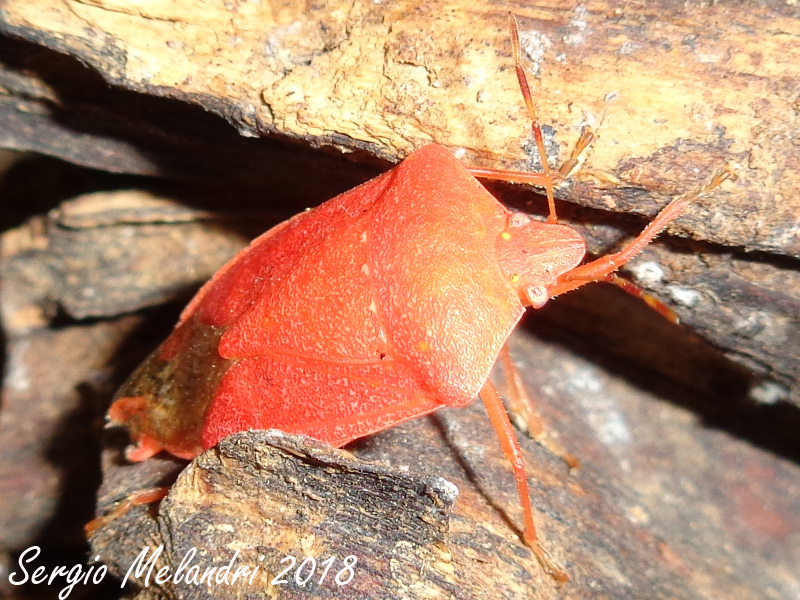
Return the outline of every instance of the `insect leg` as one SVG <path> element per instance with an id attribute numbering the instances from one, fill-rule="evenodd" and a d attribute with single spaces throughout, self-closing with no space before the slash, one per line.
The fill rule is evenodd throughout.
<path id="1" fill-rule="evenodd" d="M 98 529 L 123 516 L 133 507 L 149 504 L 162 500 L 168 493 L 170 489 L 169 487 L 156 487 L 140 490 L 132 493 L 126 497 L 110 511 L 106 514 L 90 521 L 84 526 L 84 530 L 87 536 L 89 536 Z"/>
<path id="2" fill-rule="evenodd" d="M 534 522 L 526 471 L 522 452 L 510 421 L 500 398 L 491 381 L 487 380 L 479 394 L 487 410 L 488 415 L 500 442 L 504 453 L 512 468 L 523 511 L 525 525 L 523 538 L 542 566 L 556 581 L 567 581 L 568 577 L 564 571 L 560 569 L 540 545 Z"/>
<path id="3" fill-rule="evenodd" d="M 506 342 L 501 350 L 500 359 L 505 374 L 508 393 L 509 407 L 512 412 L 523 416 L 530 436 L 539 444 L 551 453 L 564 461 L 571 470 L 579 467 L 579 461 L 553 438 L 549 435 L 536 403 L 529 395 L 520 373 L 514 363 Z"/>
<path id="4" fill-rule="evenodd" d="M 577 288 L 589 282 L 606 280 L 609 275 L 636 256 L 640 252 L 671 222 L 684 213 L 691 203 L 709 193 L 727 179 L 731 178 L 733 174 L 728 169 L 720 169 L 709 183 L 699 191 L 686 195 L 677 196 L 651 221 L 639 235 L 620 251 L 615 253 L 604 256 L 586 264 L 579 266 L 559 277 L 555 285 L 548 289 L 552 297 Z"/>
<path id="5" fill-rule="evenodd" d="M 484 179 L 497 180 L 546 187 L 549 179 L 551 183 L 557 183 L 568 178 L 579 164 L 581 156 L 596 138 L 590 127 L 586 126 L 581 132 L 581 136 L 575 144 L 568 159 L 560 166 L 557 172 L 546 175 L 540 172 L 531 172 L 478 167 L 466 167 L 473 176 Z"/>
<path id="6" fill-rule="evenodd" d="M 528 172 L 486 168 L 469 167 L 469 171 L 473 176 L 485 179 L 497 180 L 541 186 L 545 188 L 549 210 L 548 223 L 554 223 L 558 222 L 553 193 L 553 184 L 568 177 L 579 164 L 580 157 L 591 144 L 596 136 L 588 126 L 581 131 L 581 136 L 573 148 L 569 157 L 555 173 L 551 173 L 546 153 L 541 126 L 539 125 L 527 78 L 521 64 L 519 35 L 516 17 L 509 12 L 510 25 L 512 36 L 512 46 L 516 72 L 519 84 L 531 122 L 531 129 L 542 165 L 542 172 Z"/>
<path id="7" fill-rule="evenodd" d="M 467 167 L 469 173 L 478 178 L 534 185 L 544 187 L 552 183 L 553 178 L 559 178 L 559 173 L 550 174 L 546 177 L 544 173 L 496 169 L 492 168 Z"/>
<path id="8" fill-rule="evenodd" d="M 629 280 L 612 273 L 601 280 L 615 285 L 623 290 L 627 293 L 641 300 L 669 321 L 675 324 L 680 322 L 678 315 L 668 306 L 656 297 L 645 290 L 635 283 Z"/>
<path id="9" fill-rule="evenodd" d="M 536 114 L 525 72 L 521 64 L 519 32 L 516 17 L 509 11 L 509 18 L 512 40 L 512 49 L 517 77 L 522 95 L 531 121 L 531 128 L 541 161 L 543 174 L 545 178 L 545 187 L 549 210 L 548 222 L 557 223 L 557 218 L 552 185 L 552 181 L 542 133 Z"/>
<path id="10" fill-rule="evenodd" d="M 571 151 L 570 158 L 560 166 L 558 176 L 563 179 L 567 179 L 579 164 L 581 154 L 583 154 L 595 139 L 594 131 L 588 126 L 584 126 L 581 132 L 581 135 Z"/>

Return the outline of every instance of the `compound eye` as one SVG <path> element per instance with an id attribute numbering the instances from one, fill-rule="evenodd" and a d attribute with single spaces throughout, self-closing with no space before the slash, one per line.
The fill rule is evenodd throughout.
<path id="1" fill-rule="evenodd" d="M 529 286 L 523 289 L 524 302 L 526 299 L 528 304 L 532 307 L 536 309 L 543 307 L 549 299 L 549 295 L 545 286 Z"/>

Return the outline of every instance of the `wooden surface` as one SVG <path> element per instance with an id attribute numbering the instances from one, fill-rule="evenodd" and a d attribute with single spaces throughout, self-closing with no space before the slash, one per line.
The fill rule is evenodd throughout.
<path id="1" fill-rule="evenodd" d="M 699 202 L 669 230 L 696 243 L 663 245 L 633 266 L 628 275 L 669 303 L 686 323 L 754 374 L 752 396 L 759 401 L 800 403 L 800 278 L 796 265 L 800 252 L 799 147 L 797 133 L 800 8 L 784 3 L 693 5 L 673 3 L 568 3 L 483 5 L 441 2 L 434 5 L 366 3 L 345 6 L 332 2 L 303 9 L 264 3 L 5 0 L 0 29 L 28 42 L 7 40 L 0 47 L 0 77 L 7 95 L 0 98 L 0 143 L 6 147 L 44 152 L 101 169 L 248 187 L 269 192 L 262 204 L 292 197 L 300 209 L 345 190 L 431 140 L 449 146 L 466 164 L 521 169 L 537 168 L 526 118 L 512 66 L 506 10 L 519 14 L 525 60 L 554 165 L 566 158 L 583 125 L 592 125 L 599 134 L 581 169 L 558 192 L 559 197 L 603 211 L 576 214 L 580 223 L 618 226 L 616 232 L 590 226 L 590 250 L 603 253 L 640 228 L 644 221 L 619 221 L 610 212 L 652 215 L 672 194 L 699 189 L 722 164 L 736 169 L 740 179 Z M 540 209 L 540 201 L 515 190 L 517 206 Z M 220 116 L 236 128 L 229 128 L 191 105 Z M 79 59 L 91 71 L 47 48 Z"/>
<path id="2" fill-rule="evenodd" d="M 512 351 L 551 428 L 583 464 L 575 474 L 520 433 L 543 542 L 573 579 L 560 588 L 544 573 L 517 536 L 521 517 L 513 479 L 481 405 L 444 412 L 365 439 L 349 448 L 356 456 L 247 434 L 204 456 L 186 471 L 184 462 L 161 458 L 130 466 L 120 458 L 127 439 L 119 430 L 102 442 L 103 414 L 116 386 L 171 330 L 181 303 L 131 317 L 129 309 L 183 297 L 190 278 L 202 279 L 249 237 L 245 231 L 269 226 L 249 214 L 192 209 L 172 199 L 128 190 L 82 196 L 3 234 L 0 307 L 8 350 L 0 421 L 0 549 L 12 554 L 38 542 L 52 558 L 55 548 L 77 547 L 74 553 L 57 564 L 76 563 L 83 554 L 81 528 L 94 512 L 93 490 L 103 476 L 97 511 L 101 516 L 132 491 L 180 476 L 175 492 L 157 509 L 137 508 L 97 531 L 92 540 L 95 554 L 122 576 L 144 546 L 165 543 L 172 566 L 195 544 L 209 561 L 229 560 L 228 547 L 263 548 L 272 571 L 283 555 L 352 549 L 362 562 L 358 587 L 343 591 L 362 598 L 365 584 L 380 598 L 421 597 L 436 589 L 446 597 L 485 598 L 486 585 L 512 599 L 565 597 L 652 598 L 791 598 L 796 587 L 800 524 L 797 416 L 733 400 L 746 377 L 699 340 L 612 287 L 598 286 L 566 296 L 535 316 L 512 340 Z M 693 387 L 682 386 L 619 356 L 621 349 L 695 378 Z M 603 336 L 603 330 L 629 329 L 614 352 L 569 332 L 575 328 Z M 421 494 L 430 478 L 446 478 L 460 489 L 451 513 L 441 494 Z M 154 586 L 142 592 L 160 598 L 197 598 L 206 592 L 191 586 Z M 54 180 L 56 171 L 39 161 L 34 182 Z M 417 510 L 431 510 L 428 534 L 416 530 Z M 267 502 L 266 479 L 290 487 Z M 296 597 L 296 589 L 276 590 L 260 583 L 254 590 Z M 355 514 L 367 517 L 356 534 L 346 535 Z M 92 597 L 109 598 L 109 589 L 90 589 Z M 72 168 L 63 181 L 81 179 L 81 170 Z M 215 594 L 237 594 L 241 588 L 219 587 Z M 217 205 L 230 204 L 229 192 L 221 192 Z M 396 507 L 407 496 L 411 512 Z"/>
<path id="3" fill-rule="evenodd" d="M 527 123 L 511 62 L 506 9 L 519 14 L 525 57 L 553 165 L 564 159 L 585 123 L 600 135 L 580 170 L 557 196 L 585 206 L 559 205 L 564 218 L 586 235 L 591 252 L 603 253 L 638 231 L 671 194 L 698 189 L 722 163 L 736 168 L 740 177 L 688 211 L 667 235 L 632 264 L 627 274 L 675 308 L 686 327 L 672 327 L 632 300 L 602 286 L 565 296 L 542 311 L 515 349 L 554 429 L 585 464 L 574 480 L 563 473 L 563 465 L 525 442 L 544 537 L 574 576 L 572 585 L 557 592 L 530 561 L 514 572 L 529 594 L 575 597 L 601 589 L 610 597 L 680 597 L 795 598 L 798 587 L 798 428 L 800 424 L 800 213 L 797 129 L 800 9 L 789 3 L 694 5 L 671 3 L 518 4 L 404 3 L 319 4 L 301 9 L 267 3 L 3 0 L 0 14 L 0 146 L 48 154 L 104 171 L 159 177 L 158 184 L 34 162 L 35 174 L 18 168 L 3 180 L 3 228 L 2 248 L 2 317 L 7 349 L 0 427 L 3 552 L 44 540 L 53 547 L 80 542 L 80 525 L 91 512 L 89 492 L 100 478 L 94 437 L 112 388 L 170 331 L 178 306 L 144 322 L 123 315 L 182 300 L 236 248 L 276 221 L 265 209 L 302 210 L 370 177 L 430 140 L 449 146 L 466 164 L 535 170 Z M 479 407 L 463 415 L 427 421 L 360 443 L 358 457 L 420 467 L 415 476 L 448 476 L 463 491 L 455 506 L 456 542 L 483 526 L 502 539 L 498 554 L 529 559 L 504 517 L 516 520 L 515 494 L 492 439 L 475 432 L 460 441 L 458 432 L 485 424 Z M 521 187 L 490 186 L 512 207 L 541 212 L 542 201 Z M 44 215 L 77 193 L 134 188 L 138 191 L 87 196 Z M 484 473 L 486 452 L 497 468 Z"/>
<path id="4" fill-rule="evenodd" d="M 508 3 L 496 5 L 456 2 L 420 3 L 319 3 L 307 8 L 279 3 L 168 1 L 142 3 L 125 0 L 5 0 L 3 30 L 69 54 L 92 66 L 111 84 L 145 93 L 186 100 L 223 116 L 247 137 L 277 133 L 317 145 L 332 145 L 347 150 L 360 148 L 393 161 L 432 141 L 458 149 L 466 162 L 525 169 L 529 164 L 528 125 L 511 64 L 507 9 L 519 15 L 527 69 L 536 75 L 533 89 L 544 122 L 554 128 L 557 145 L 552 151 L 564 160 L 583 123 L 593 125 L 601 134 L 586 168 L 564 196 L 607 209 L 653 211 L 646 199 L 698 188 L 715 168 L 728 163 L 740 170 L 740 182 L 718 197 L 707 200 L 678 228 L 698 238 L 747 250 L 762 250 L 796 257 L 800 255 L 797 194 L 800 148 L 794 143 L 800 63 L 798 9 L 790 3 L 776 2 L 687 6 L 683 3 Z"/>

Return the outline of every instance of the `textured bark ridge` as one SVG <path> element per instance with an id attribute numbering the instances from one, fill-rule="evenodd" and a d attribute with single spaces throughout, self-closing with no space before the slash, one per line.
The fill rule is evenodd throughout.
<path id="1" fill-rule="evenodd" d="M 671 230 L 699 242 L 692 246 L 667 246 L 631 268 L 636 280 L 673 304 L 684 320 L 765 382 L 753 392 L 760 400 L 800 402 L 796 379 L 800 369 L 800 283 L 796 261 L 800 255 L 799 203 L 800 153 L 796 131 L 800 53 L 797 7 L 782 3 L 686 7 L 667 2 L 634 5 L 554 3 L 535 7 L 513 3 L 479 11 L 467 4 L 320 4 L 306 10 L 273 3 L 162 2 L 145 4 L 123 0 L 5 0 L 0 28 L 24 43 L 7 38 L 0 47 L 2 145 L 48 153 L 102 169 L 219 182 L 284 192 L 307 203 L 321 201 L 376 172 L 377 159 L 396 161 L 429 141 L 451 147 L 467 164 L 523 169 L 535 166 L 526 117 L 512 67 L 506 9 L 519 15 L 524 55 L 553 162 L 564 161 L 584 124 L 594 126 L 599 136 L 580 171 L 559 192 L 560 197 L 605 211 L 652 216 L 670 195 L 698 189 L 719 166 L 730 165 L 740 178 L 692 208 Z M 245 137 L 277 135 L 297 143 L 262 143 L 241 137 L 191 106 L 219 115 Z M 309 152 L 309 147 L 344 150 L 360 165 Z M 590 222 L 615 222 L 611 214 L 591 213 Z M 91 67 L 91 72 L 44 48 L 66 54 Z M 175 99 L 182 102 L 150 102 L 146 96 Z M 115 87 L 108 91 L 100 76 Z"/>
<path id="2" fill-rule="evenodd" d="M 137 507 L 97 532 L 91 543 L 122 576 L 144 546 L 164 545 L 163 564 L 176 564 L 193 544 L 206 553 L 196 564 L 224 566 L 236 550 L 274 576 L 284 556 L 359 556 L 352 587 L 215 587 L 214 595 L 252 592 L 264 597 L 440 597 L 796 598 L 800 508 L 797 432 L 800 428 L 800 150 L 797 136 L 800 107 L 800 10 L 792 3 L 571 2 L 479 4 L 462 2 L 277 3 L 265 1 L 1 0 L 0 13 L 0 147 L 56 156 L 75 165 L 23 160 L 1 179 L 0 307 L 5 345 L 0 437 L 0 565 L 14 564 L 14 553 L 34 544 L 84 555 L 82 526 L 94 513 L 94 488 L 104 479 L 98 512 L 104 513 L 133 490 L 174 479 L 186 464 L 160 459 L 132 466 L 120 460 L 123 438 L 100 453 L 99 433 L 112 392 L 169 333 L 181 303 L 227 259 L 270 225 L 372 177 L 427 142 L 443 143 L 468 165 L 530 170 L 538 166 L 513 68 L 506 10 L 518 14 L 525 62 L 553 165 L 566 159 L 584 124 L 599 134 L 580 169 L 558 191 L 560 216 L 586 236 L 591 253 L 605 253 L 639 231 L 672 194 L 698 190 L 722 164 L 740 176 L 697 204 L 627 268 L 627 275 L 675 309 L 684 325 L 677 328 L 610 286 L 591 286 L 550 303 L 514 339 L 513 352 L 559 441 L 580 458 L 584 468 L 570 476 L 560 462 L 523 439 L 543 543 L 573 578 L 561 589 L 543 573 L 513 531 L 521 519 L 513 482 L 480 406 L 410 423 L 353 445 L 356 458 L 295 439 L 254 433 L 240 435 L 194 461 L 159 508 Z M 512 207 L 540 213 L 543 203 L 527 188 L 497 184 L 490 189 Z M 150 584 L 140 598 L 199 598 L 208 588 Z M 461 490 L 454 504 L 444 478 Z"/>
<path id="3" fill-rule="evenodd" d="M 421 476 L 357 459 L 347 452 L 320 445 L 303 438 L 270 431 L 237 434 L 223 440 L 218 447 L 198 457 L 181 474 L 157 510 L 141 506 L 103 526 L 92 538 L 93 553 L 111 558 L 113 572 L 145 589 L 154 587 L 154 575 L 164 566 L 173 577 L 157 588 L 167 598 L 235 598 L 247 594 L 285 598 L 377 598 L 486 598 L 487 584 L 496 598 L 552 598 L 560 590 L 508 527 L 495 507 L 478 500 L 457 464 L 447 459 L 434 470 L 456 476 L 465 495 L 456 502 L 458 488 L 439 476 Z M 614 513 L 600 498 L 593 483 L 588 490 L 575 480 L 569 483 L 593 499 L 582 506 L 569 498 L 558 508 L 571 514 L 569 526 L 541 518 L 549 551 L 567 563 L 576 586 L 600 577 L 607 568 L 619 569 L 624 586 L 607 578 L 601 585 L 605 593 L 689 597 L 693 594 L 672 565 L 661 557 L 657 543 L 646 535 L 638 540 L 633 525 Z M 164 476 L 151 465 L 113 465 L 113 452 L 106 455 L 106 483 L 100 493 L 99 512 L 106 512 L 136 484 L 142 485 L 144 469 L 155 483 Z M 429 420 L 408 430 L 414 435 L 380 436 L 394 457 L 430 457 L 430 451 L 419 452 L 420 444 L 430 448 L 442 445 L 441 433 Z M 240 566 L 261 567 L 252 579 L 247 575 L 236 584 L 198 585 L 185 581 L 191 567 L 198 564 L 201 574 L 206 568 L 227 566 L 238 549 L 234 570 Z M 319 563 L 335 555 L 328 581 L 319 582 L 320 573 L 305 587 L 295 580 L 298 567 L 310 555 Z M 486 489 L 491 503 L 496 500 L 516 514 L 513 485 L 500 491 Z M 611 527 L 607 533 L 593 532 L 589 513 L 578 514 L 590 506 L 604 515 Z M 487 430 L 484 416 L 477 411 L 457 418 L 458 426 Z M 488 482 L 492 471 L 506 468 L 498 454 L 487 465 L 469 464 L 484 471 L 477 479 Z M 348 579 L 345 558 L 356 557 L 352 580 L 339 586 L 334 579 L 338 571 L 341 581 Z M 569 482 L 548 474 L 549 495 Z M 164 548 L 148 578 L 149 567 L 143 563 L 163 544 Z M 289 564 L 289 555 L 298 563 L 286 573 L 286 585 L 273 581 Z M 164 470 L 175 470 L 175 462 L 162 462 Z M 298 577 L 302 580 L 311 568 L 307 565 Z M 194 547 L 200 552 L 185 559 Z M 599 554 L 595 543 L 606 547 Z M 454 424 L 445 417 L 442 425 Z"/>
<path id="4" fill-rule="evenodd" d="M 182 294 L 188 273 L 204 279 L 249 237 L 242 232 L 269 227 L 247 215 L 226 217 L 130 191 L 83 196 L 2 235 L 0 307 L 8 347 L 0 426 L 0 514 L 3 551 L 19 551 L 34 544 L 78 545 L 75 562 L 82 556 L 81 528 L 94 512 L 94 488 L 103 479 L 96 514 L 105 515 L 132 492 L 179 480 L 160 506 L 138 506 L 94 532 L 92 550 L 122 578 L 146 545 L 151 552 L 164 543 L 159 565 L 177 568 L 193 546 L 199 549 L 193 563 L 207 568 L 227 566 L 235 552 L 263 567 L 257 584 L 216 585 L 214 595 L 250 592 L 275 597 L 326 597 L 334 588 L 269 585 L 286 558 L 358 556 L 357 580 L 334 590 L 342 597 L 364 597 L 366 585 L 376 598 L 425 597 L 484 598 L 487 587 L 506 598 L 547 598 L 594 593 L 616 598 L 763 598 L 765 589 L 787 599 L 796 579 L 798 518 L 796 416 L 736 400 L 747 377 L 683 328 L 668 324 L 642 304 L 610 287 L 595 286 L 565 297 L 535 315 L 536 336 L 522 328 L 511 348 L 552 429 L 583 464 L 575 474 L 520 433 L 533 492 L 533 504 L 544 545 L 573 579 L 559 589 L 517 537 L 522 515 L 510 471 L 480 403 L 412 422 L 351 445 L 355 457 L 299 439 L 254 432 L 235 436 L 190 464 L 163 457 L 128 465 L 121 456 L 128 436 L 113 430 L 99 459 L 102 416 L 114 390 L 173 328 L 177 309 L 116 316 Z M 205 586 L 154 584 L 153 574 L 141 598 L 197 598 L 211 593 Z M 618 356 L 633 355 L 694 382 L 690 389 Z M 564 324 L 616 342 L 600 349 L 569 333 Z M 442 478 L 456 485 L 460 493 L 453 506 L 452 489 Z"/>
<path id="5" fill-rule="evenodd" d="M 544 121 L 556 132 L 552 152 L 564 159 L 582 124 L 592 125 L 601 133 L 588 167 L 564 196 L 612 210 L 652 212 L 654 200 L 701 185 L 716 167 L 729 163 L 742 169 L 740 182 L 684 220 L 682 229 L 698 238 L 746 250 L 758 250 L 800 256 L 796 193 L 800 151 L 795 143 L 798 65 L 796 6 L 771 1 L 755 7 L 732 5 L 691 7 L 665 2 L 632 5 L 553 3 L 541 7 L 511 4 L 480 10 L 458 1 L 421 7 L 416 3 L 342 5 L 332 1 L 306 8 L 269 3 L 175 1 L 143 4 L 126 0 L 5 0 L 2 30 L 80 59 L 114 86 L 187 101 L 221 115 L 247 137 L 276 133 L 316 145 L 333 145 L 348 150 L 363 149 L 393 161 L 430 141 L 462 149 L 465 160 L 526 169 L 527 122 L 511 64 L 507 9 L 519 15 L 526 66 L 536 76 L 535 95 Z M 60 105 L 62 89 L 38 89 Z"/>

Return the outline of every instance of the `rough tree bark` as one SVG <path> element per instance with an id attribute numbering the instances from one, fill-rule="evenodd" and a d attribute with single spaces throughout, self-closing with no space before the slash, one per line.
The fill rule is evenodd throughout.
<path id="1" fill-rule="evenodd" d="M 186 182 L 182 191 L 85 196 L 2 236 L 0 307 L 8 349 L 0 425 L 1 549 L 20 550 L 69 517 L 58 539 L 76 539 L 91 510 L 86 494 L 100 474 L 80 468 L 98 457 L 91 441 L 113 386 L 168 329 L 170 319 L 121 316 L 183 297 L 247 240 L 280 217 L 252 218 L 252 208 L 304 208 L 351 187 L 432 140 L 450 147 L 466 164 L 530 170 L 537 165 L 511 61 L 506 10 L 519 14 L 526 63 L 545 130 L 551 165 L 564 160 L 584 124 L 599 133 L 581 168 L 558 192 L 564 217 L 586 234 L 592 252 L 603 253 L 637 230 L 672 194 L 695 190 L 722 164 L 735 168 L 740 178 L 699 203 L 631 266 L 627 274 L 675 308 L 687 328 L 673 328 L 614 290 L 590 290 L 565 297 L 542 312 L 539 335 L 519 337 L 515 350 L 528 373 L 543 384 L 544 413 L 585 467 L 571 477 L 553 457 L 524 442 L 545 542 L 574 578 L 561 589 L 543 574 L 508 525 L 519 521 L 513 485 L 480 407 L 419 421 L 356 445 L 357 458 L 259 434 L 239 436 L 191 464 L 158 512 L 137 508 L 97 532 L 93 547 L 121 574 L 144 543 L 165 542 L 173 559 L 195 544 L 225 563 L 223 548 L 269 546 L 270 569 L 285 554 L 339 552 L 348 537 L 340 527 L 358 513 L 398 530 L 370 541 L 362 528 L 355 538 L 365 570 L 353 597 L 481 597 L 487 580 L 496 597 L 675 597 L 790 598 L 796 591 L 800 541 L 796 431 L 800 423 L 800 214 L 799 186 L 800 10 L 790 3 L 506 3 L 325 3 L 296 7 L 290 3 L 100 0 L 2 0 L 0 18 L 0 146 L 43 153 L 109 172 L 151 175 Z M 114 444 L 105 450 L 101 514 L 130 491 L 184 464 L 120 465 Z M 258 503 L 264 481 L 254 471 L 295 485 L 275 505 Z M 491 188 L 515 207 L 541 210 L 527 189 L 498 185 Z M 150 586 L 142 594 L 197 598 L 206 590 Z M 455 482 L 462 492 L 447 526 L 451 498 L 432 482 L 436 476 Z M 264 536 L 258 523 L 297 511 L 274 536 Z M 334 493 L 344 477 L 357 477 L 365 497 Z M 235 208 L 233 218 L 205 210 L 213 204 Z M 601 352 L 570 332 L 605 341 Z M 401 498 L 415 500 L 409 513 L 395 509 Z M 298 589 L 259 589 L 296 598 Z M 425 521 L 427 529 L 404 527 L 405 519 Z M 654 369 L 681 383 L 655 378 Z"/>
<path id="2" fill-rule="evenodd" d="M 6 0 L 1 17 L 4 32 L 78 58 L 116 87 L 181 100 L 222 116 L 244 136 L 278 135 L 307 144 L 395 161 L 430 141 L 450 146 L 467 164 L 527 169 L 534 165 L 526 118 L 512 70 L 506 10 L 519 14 L 526 65 L 535 78 L 535 98 L 548 132 L 550 160 L 564 160 L 583 125 L 592 125 L 600 135 L 584 166 L 558 194 L 563 198 L 606 211 L 652 215 L 669 195 L 698 189 L 715 169 L 726 164 L 736 168 L 740 179 L 693 208 L 671 231 L 706 243 L 692 248 L 693 260 L 680 251 L 654 256 L 656 269 L 632 269 L 635 278 L 673 303 L 681 318 L 766 382 L 755 389 L 756 397 L 798 403 L 800 279 L 795 268 L 800 249 L 798 182 L 800 151 L 796 136 L 799 29 L 796 6 L 783 3 L 701 5 L 609 3 L 483 6 L 460 3 L 325 3 L 303 8 L 271 3 L 162 2 L 145 4 L 116 0 L 48 1 Z M 101 168 L 251 183 L 267 188 L 292 187 L 309 202 L 324 200 L 323 190 L 345 190 L 363 171 L 343 176 L 335 161 L 229 139 L 215 127 L 192 128 L 194 114 L 170 106 L 153 113 L 128 97 L 111 101 L 95 84 L 86 95 L 86 76 L 75 82 L 48 69 L 25 49 L 24 56 L 6 57 L 7 65 L 45 74 L 40 81 L 25 81 L 6 70 L 5 146 L 49 152 Z M 277 162 L 320 176 L 286 181 L 292 169 L 263 167 Z M 85 151 L 87 132 L 105 140 Z M 186 159 L 187 149 L 198 153 L 197 163 Z"/>

